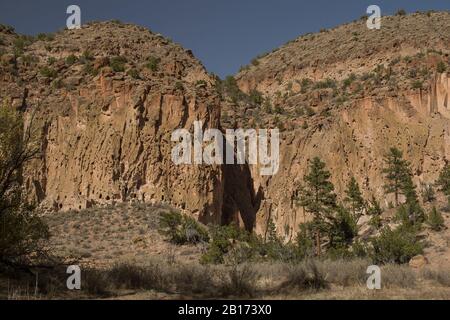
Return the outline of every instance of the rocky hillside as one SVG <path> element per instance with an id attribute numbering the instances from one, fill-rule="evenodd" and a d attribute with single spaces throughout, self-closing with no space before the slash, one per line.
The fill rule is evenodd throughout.
<path id="1" fill-rule="evenodd" d="M 257 168 L 249 167 L 252 183 L 249 193 L 262 193 L 262 201 L 257 203 L 256 229 L 264 233 L 268 219 L 274 219 L 279 231 L 289 238 L 293 236 L 299 223 L 307 218 L 295 202 L 299 185 L 311 158 L 318 156 L 325 161 L 332 174 L 332 180 L 341 195 L 351 176 L 355 176 L 367 198 L 375 195 L 386 208 L 392 199 L 383 193 L 383 155 L 393 146 L 400 148 L 412 165 L 417 185 L 434 183 L 439 171 L 450 158 L 450 82 L 447 72 L 450 68 L 450 12 L 416 14 L 405 16 L 383 17 L 381 30 L 368 30 L 365 19 L 314 34 L 304 35 L 269 53 L 255 58 L 250 66 L 245 67 L 235 76 L 236 84 L 230 78 L 225 81 L 224 88 L 226 103 L 221 117 L 224 127 L 278 127 L 283 131 L 280 151 L 281 163 L 278 175 L 264 178 L 259 176 Z"/>
<path id="2" fill-rule="evenodd" d="M 367 198 L 375 195 L 386 207 L 392 199 L 383 195 L 383 156 L 392 145 L 400 148 L 413 166 L 417 186 L 434 182 L 439 171 L 450 158 L 450 81 L 447 73 L 450 68 L 450 14 L 445 12 L 383 17 L 381 30 L 367 30 L 365 19 L 314 34 L 307 34 L 266 55 L 256 58 L 233 78 L 220 82 L 208 74 L 191 53 L 161 36 L 136 26 L 112 22 L 87 24 L 80 30 L 68 30 L 32 38 L 18 35 L 9 27 L 0 26 L 0 99 L 26 112 L 28 123 L 32 122 L 42 142 L 42 156 L 25 169 L 24 178 L 29 195 L 43 207 L 53 210 L 69 210 L 128 201 L 165 202 L 196 215 L 203 222 L 223 222 L 238 221 L 248 229 L 264 233 L 270 218 L 274 221 L 280 234 L 292 239 L 300 222 L 308 218 L 295 202 L 299 186 L 310 159 L 318 155 L 326 162 L 332 174 L 332 180 L 340 194 L 351 176 L 355 176 Z M 262 177 L 255 166 L 176 166 L 172 163 L 170 135 L 177 128 L 191 128 L 194 120 L 202 120 L 206 128 L 281 128 L 280 169 L 275 176 Z"/>
<path id="3" fill-rule="evenodd" d="M 32 38 L 15 34 L 12 29 L 3 26 L 0 31 L 1 64 L 0 69 L 0 96 L 3 101 L 26 112 L 28 122 L 33 118 L 32 123 L 42 142 L 42 156 L 25 169 L 24 178 L 28 192 L 42 207 L 54 210 L 81 209 L 92 206 L 134 200 L 149 202 L 166 202 L 197 215 L 203 222 L 219 222 L 222 203 L 222 174 L 221 167 L 175 166 L 171 160 L 171 134 L 175 128 L 191 128 L 193 121 L 201 119 L 206 127 L 219 127 L 220 101 L 212 86 L 213 80 L 191 53 L 161 36 L 140 27 L 113 22 L 87 24 L 80 30 L 66 30 L 50 35 L 42 35 Z"/>

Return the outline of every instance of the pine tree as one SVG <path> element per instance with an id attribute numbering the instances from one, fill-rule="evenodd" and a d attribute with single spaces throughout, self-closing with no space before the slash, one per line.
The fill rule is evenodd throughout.
<path id="1" fill-rule="evenodd" d="M 313 230 L 312 224 L 307 222 L 308 223 L 304 223 L 300 224 L 298 234 L 297 232 L 296 241 L 299 258 L 303 259 L 314 255 L 314 242 L 312 239 L 312 231 L 313 233 L 312 228 Z"/>
<path id="2" fill-rule="evenodd" d="M 382 225 L 382 221 L 381 216 L 383 212 L 383 211 L 379 203 L 374 196 L 372 196 L 372 200 L 370 202 L 368 210 L 368 213 L 371 217 L 369 224 L 377 229 L 379 229 Z"/>
<path id="3" fill-rule="evenodd" d="M 266 241 L 271 242 L 277 242 L 278 240 L 277 232 L 275 223 L 274 223 L 272 218 L 270 218 L 267 225 L 267 237 Z"/>
<path id="4" fill-rule="evenodd" d="M 347 190 L 345 191 L 346 195 L 345 202 L 349 203 L 353 214 L 355 217 L 359 217 L 362 213 L 366 205 L 365 201 L 362 196 L 359 185 L 354 177 L 353 176 L 347 186 Z"/>
<path id="5" fill-rule="evenodd" d="M 436 207 L 433 207 L 432 210 L 428 216 L 427 222 L 433 230 L 438 231 L 442 230 L 445 226 L 444 221 L 444 219 L 440 211 L 437 210 Z"/>
<path id="6" fill-rule="evenodd" d="M 450 164 L 447 164 L 442 170 L 440 173 L 438 180 L 436 184 L 440 187 L 440 189 L 448 199 L 448 203 L 450 207 Z"/>
<path id="7" fill-rule="evenodd" d="M 402 187 L 408 174 L 409 163 L 403 159 L 403 155 L 401 151 L 394 147 L 390 149 L 389 153 L 385 157 L 386 168 L 382 170 L 385 175 L 385 177 L 388 181 L 384 186 L 385 191 L 387 194 L 394 193 L 395 197 L 395 203 L 397 207 L 399 204 L 399 196 L 401 193 Z"/>
<path id="8" fill-rule="evenodd" d="M 354 238 L 358 235 L 358 231 L 357 220 L 355 216 L 350 213 L 347 209 L 341 206 L 338 206 L 335 217 L 332 221 L 331 227 L 329 232 L 330 242 L 330 246 L 334 248 L 344 248 L 349 246 L 352 242 Z"/>
<path id="9" fill-rule="evenodd" d="M 405 169 L 405 175 L 403 178 L 401 189 L 402 193 L 405 195 L 406 199 L 405 206 L 408 217 L 411 223 L 414 224 L 422 222 L 425 220 L 425 215 L 423 210 L 420 205 L 417 193 L 415 184 L 413 183 L 411 170 L 408 165 Z"/>
<path id="10" fill-rule="evenodd" d="M 329 180 L 331 175 L 330 172 L 325 169 L 325 163 L 321 161 L 317 156 L 312 161 L 309 167 L 309 172 L 304 177 L 304 186 L 300 191 L 299 204 L 304 207 L 305 211 L 313 215 L 313 221 L 312 221 L 315 233 L 316 241 L 317 254 L 320 255 L 321 241 L 321 233 L 326 233 L 329 228 L 329 221 L 333 219 L 332 214 L 336 207 L 336 196 L 334 193 L 334 186 Z"/>

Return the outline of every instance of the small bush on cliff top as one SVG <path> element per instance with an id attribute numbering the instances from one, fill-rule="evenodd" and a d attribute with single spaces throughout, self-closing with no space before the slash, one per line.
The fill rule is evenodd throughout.
<path id="1" fill-rule="evenodd" d="M 167 237 L 169 241 L 177 244 L 196 243 L 205 241 L 205 242 L 209 241 L 209 236 L 207 230 L 196 221 L 192 218 L 172 210 L 173 211 L 165 212 L 161 213 L 160 219 L 159 232 Z"/>
<path id="2" fill-rule="evenodd" d="M 156 57 L 150 56 L 149 58 L 148 56 L 146 67 L 152 71 L 154 72 L 158 71 L 160 60 L 161 62 L 161 59 Z"/>
<path id="3" fill-rule="evenodd" d="M 53 69 L 46 66 L 40 69 L 40 74 L 45 77 L 47 78 L 51 78 L 52 79 L 56 77 L 57 75 L 57 74 L 56 70 Z"/>
<path id="4" fill-rule="evenodd" d="M 74 55 L 72 54 L 68 56 L 65 61 L 67 65 L 71 66 L 72 65 L 79 59 Z"/>
<path id="5" fill-rule="evenodd" d="M 140 77 L 139 73 L 136 69 L 132 68 L 134 69 L 131 69 L 126 73 L 134 79 L 140 79 Z"/>
<path id="6" fill-rule="evenodd" d="M 125 70 L 125 65 L 127 61 L 125 57 L 118 56 L 116 57 L 111 58 L 110 62 L 110 66 L 113 71 L 116 72 L 124 72 Z"/>
<path id="7" fill-rule="evenodd" d="M 439 73 L 443 73 L 445 72 L 447 68 L 444 62 L 440 61 L 437 66 L 437 72 Z"/>

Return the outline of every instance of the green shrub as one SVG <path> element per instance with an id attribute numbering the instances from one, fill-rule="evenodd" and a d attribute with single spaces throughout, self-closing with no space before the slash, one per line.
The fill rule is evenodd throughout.
<path id="1" fill-rule="evenodd" d="M 352 256 L 355 257 L 359 258 L 363 258 L 368 256 L 370 252 L 370 247 L 369 249 L 368 245 L 361 241 L 355 240 L 351 247 Z"/>
<path id="2" fill-rule="evenodd" d="M 113 56 L 110 60 L 110 65 L 111 69 L 115 72 L 124 72 L 125 70 L 125 65 L 127 61 L 128 60 L 124 57 L 118 56 L 114 57 Z"/>
<path id="3" fill-rule="evenodd" d="M 251 64 L 254 66 L 258 66 L 260 63 L 258 59 L 257 58 L 253 58 L 255 59 L 252 59 Z"/>
<path id="4" fill-rule="evenodd" d="M 307 78 L 305 78 L 301 80 L 301 93 L 306 93 L 308 89 L 309 89 L 313 82 L 313 81 Z"/>
<path id="5" fill-rule="evenodd" d="M 161 60 L 159 57 L 155 57 L 151 56 L 147 58 L 147 60 L 146 67 L 152 71 L 154 72 L 158 71 Z"/>
<path id="6" fill-rule="evenodd" d="M 41 41 L 53 41 L 54 39 L 54 35 L 50 33 L 48 34 L 43 33 L 39 33 L 37 36 L 37 39 Z"/>
<path id="7" fill-rule="evenodd" d="M 236 104 L 240 101 L 241 101 L 247 97 L 238 87 L 236 79 L 232 76 L 228 76 L 224 79 L 226 80 L 221 81 L 220 87 L 230 98 L 232 103 Z"/>
<path id="8" fill-rule="evenodd" d="M 280 115 L 284 113 L 284 112 L 283 108 L 279 105 L 278 104 L 273 108 L 273 112 L 276 114 Z"/>
<path id="9" fill-rule="evenodd" d="M 93 55 L 89 50 L 84 50 L 80 58 L 79 59 L 82 64 L 88 64 L 95 59 Z"/>
<path id="10" fill-rule="evenodd" d="M 436 207 L 433 207 L 427 218 L 427 222 L 432 229 L 436 231 L 439 231 L 445 228 L 444 219 L 440 211 L 437 210 Z"/>
<path id="11" fill-rule="evenodd" d="M 15 31 L 14 27 L 8 25 L 2 24 L 0 24 L 0 31 L 6 32 L 7 33 L 11 33 L 15 32 Z"/>
<path id="12" fill-rule="evenodd" d="M 406 11 L 404 9 L 400 9 L 394 14 L 397 16 L 404 16 L 406 15 Z"/>
<path id="13" fill-rule="evenodd" d="M 50 65 L 52 65 L 57 62 L 56 58 L 52 57 L 49 57 L 47 61 L 47 63 Z"/>
<path id="14" fill-rule="evenodd" d="M 163 235 L 167 237 L 169 241 L 179 245 L 188 243 L 192 243 L 205 242 L 209 241 L 209 236 L 207 230 L 202 226 L 198 222 L 192 218 L 188 216 L 172 210 L 167 212 L 162 213 L 160 217 L 159 232 Z"/>
<path id="15" fill-rule="evenodd" d="M 31 45 L 31 41 L 28 37 L 24 36 L 19 36 L 19 37 L 13 40 L 13 48 L 15 56 L 19 56 L 23 55 L 25 49 L 30 43 Z"/>
<path id="16" fill-rule="evenodd" d="M 409 203 L 406 203 L 401 205 L 397 210 L 395 217 L 395 221 L 400 222 L 404 224 L 414 224 L 418 223 L 419 224 L 425 221 L 425 214 L 419 203 L 413 202 Z"/>
<path id="17" fill-rule="evenodd" d="M 304 107 L 300 106 L 296 106 L 295 109 L 295 115 L 300 117 L 303 116 L 304 116 L 305 112 Z"/>
<path id="18" fill-rule="evenodd" d="M 305 109 L 306 115 L 309 117 L 311 117 L 315 115 L 315 112 L 310 106 L 306 106 Z"/>
<path id="19" fill-rule="evenodd" d="M 274 261 L 284 261 L 284 262 L 296 260 L 299 254 L 296 246 L 290 243 L 285 244 L 281 238 L 277 234 L 276 225 L 271 218 L 268 223 L 266 235 L 266 240 L 264 241 L 260 238 L 254 235 L 252 235 L 250 243 L 250 249 L 252 249 L 254 253 L 252 257 L 262 258 Z"/>
<path id="20" fill-rule="evenodd" d="M 97 76 L 99 72 L 98 69 L 95 69 L 92 63 L 93 62 L 87 61 L 86 62 L 83 69 L 84 72 L 93 76 Z"/>
<path id="21" fill-rule="evenodd" d="M 382 220 L 380 215 L 373 215 L 369 221 L 369 225 L 375 228 L 375 229 L 379 229 L 382 225 Z"/>
<path id="22" fill-rule="evenodd" d="M 140 79 L 140 77 L 139 73 L 136 69 L 132 68 L 134 69 L 131 69 L 126 73 L 134 79 Z"/>
<path id="23" fill-rule="evenodd" d="M 261 93 L 255 89 L 251 91 L 249 95 L 250 101 L 254 104 L 258 105 L 262 105 L 264 99 Z"/>
<path id="24" fill-rule="evenodd" d="M 351 85 L 357 78 L 355 74 L 351 73 L 353 74 L 350 74 L 348 78 L 344 79 L 343 84 L 344 89 L 345 89 Z"/>
<path id="25" fill-rule="evenodd" d="M 213 226 L 210 228 L 211 240 L 208 247 L 207 251 L 201 258 L 201 263 L 208 263 L 217 264 L 224 263 L 224 256 L 231 251 L 234 242 L 249 243 L 253 242 L 252 235 L 245 231 L 234 225 L 227 225 L 225 226 Z"/>
<path id="26" fill-rule="evenodd" d="M 358 234 L 357 218 L 347 210 L 342 207 L 338 207 L 335 217 L 332 220 L 329 231 L 330 243 L 331 248 L 347 248 L 353 241 L 353 240 Z"/>
<path id="27" fill-rule="evenodd" d="M 335 88 L 336 88 L 336 81 L 333 79 L 328 78 L 322 81 L 316 82 L 314 87 L 317 89 Z"/>
<path id="28" fill-rule="evenodd" d="M 53 69 L 46 66 L 43 66 L 39 71 L 41 75 L 47 78 L 53 79 L 54 78 L 57 76 L 57 71 Z"/>
<path id="29" fill-rule="evenodd" d="M 50 235 L 46 225 L 35 211 L 24 200 L 21 172 L 26 163 L 38 156 L 40 148 L 37 137 L 33 134 L 34 131 L 24 129 L 22 113 L 18 111 L 5 99 L 0 106 L 0 179 L 2 183 L 2 192 L 0 192 L 0 269 L 3 264 L 26 264 L 31 258 L 41 258 L 44 246 Z M 28 127 L 33 128 L 33 122 Z"/>
<path id="30" fill-rule="evenodd" d="M 423 85 L 423 81 L 417 80 L 412 83 L 412 88 L 415 89 L 422 89 Z"/>
<path id="31" fill-rule="evenodd" d="M 440 61 L 437 66 L 437 72 L 439 73 L 443 73 L 445 72 L 447 68 L 446 64 L 442 61 Z"/>
<path id="32" fill-rule="evenodd" d="M 183 90 L 184 88 L 183 83 L 181 81 L 177 81 L 175 84 L 175 89 L 178 90 Z"/>
<path id="33" fill-rule="evenodd" d="M 381 230 L 381 234 L 376 238 L 371 241 L 373 248 L 372 257 L 375 263 L 385 264 L 388 263 L 397 263 L 401 264 L 409 262 L 410 259 L 415 256 L 423 253 L 423 244 L 416 239 L 416 233 L 413 229 L 405 227 L 400 227 L 395 230 L 391 230 L 390 227 L 386 227 Z"/>
<path id="34" fill-rule="evenodd" d="M 66 64 L 70 66 L 77 62 L 78 60 L 78 58 L 73 54 L 69 55 L 65 60 Z"/>
<path id="35" fill-rule="evenodd" d="M 443 192 L 446 197 L 448 198 L 448 203 L 450 207 L 450 165 L 447 164 L 441 171 L 438 179 L 436 183 L 436 184 L 439 188 L 439 190 Z"/>
<path id="36" fill-rule="evenodd" d="M 206 88 L 205 87 L 207 86 L 207 82 L 204 80 L 199 80 L 195 82 L 196 87 Z"/>

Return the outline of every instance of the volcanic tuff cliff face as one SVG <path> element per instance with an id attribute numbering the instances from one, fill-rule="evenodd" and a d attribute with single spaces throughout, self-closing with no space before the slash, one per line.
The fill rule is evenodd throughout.
<path id="1" fill-rule="evenodd" d="M 42 40 L 32 42 L 5 29 L 2 34 L 1 97 L 11 100 L 13 105 L 26 111 L 28 119 L 34 114 L 37 131 L 43 142 L 43 156 L 29 166 L 24 174 L 26 186 L 30 196 L 47 208 L 60 210 L 79 209 L 99 204 L 109 204 L 130 200 L 166 202 L 195 214 L 204 222 L 220 222 L 223 182 L 221 167 L 175 166 L 171 160 L 171 133 L 177 128 L 192 128 L 193 121 L 202 120 L 205 127 L 219 127 L 220 101 L 211 86 L 212 80 L 201 64 L 189 52 L 158 35 L 140 27 L 109 22 L 86 25 L 81 30 L 63 31 L 49 38 L 41 35 Z M 13 50 L 21 50 L 18 59 L 14 58 Z"/>
<path id="2" fill-rule="evenodd" d="M 236 77 L 239 88 L 251 97 L 243 100 L 225 93 L 221 102 L 213 79 L 190 53 L 160 36 L 138 27 L 109 22 L 90 24 L 79 30 L 59 32 L 54 36 L 31 42 L 4 27 L 1 32 L 0 98 L 12 101 L 13 105 L 25 111 L 29 118 L 33 113 L 43 144 L 43 156 L 26 169 L 24 176 L 30 196 L 48 208 L 64 210 L 131 200 L 164 201 L 198 215 L 202 222 L 222 222 L 239 221 L 249 229 L 256 225 L 257 232 L 264 233 L 269 219 L 273 219 L 280 234 L 292 237 L 299 223 L 308 218 L 294 202 L 309 159 L 319 155 L 327 164 L 339 194 L 353 174 L 367 197 L 374 195 L 386 205 L 391 199 L 383 194 L 382 157 L 391 145 L 401 148 L 412 165 L 417 183 L 431 183 L 450 156 L 450 81 L 445 70 L 449 70 L 450 13 L 431 13 L 383 18 L 381 30 L 367 30 L 364 20 L 314 34 L 305 35 L 263 57 L 254 60 L 251 66 L 243 69 Z M 170 135 L 175 128 L 191 128 L 194 120 L 202 120 L 206 127 L 281 128 L 280 171 L 272 177 L 260 177 L 258 168 L 250 166 L 175 166 L 170 160 Z"/>
<path id="3" fill-rule="evenodd" d="M 446 72 L 449 68 L 450 36 L 450 14 L 442 12 L 383 18 L 381 30 L 368 30 L 364 20 L 341 26 L 337 28 L 303 36 L 268 54 L 254 60 L 251 66 L 242 69 L 236 77 L 239 87 L 255 99 L 236 108 L 246 112 L 235 112 L 236 105 L 229 101 L 225 107 L 226 120 L 229 126 L 250 124 L 250 127 L 280 127 L 283 131 L 280 153 L 281 161 L 279 173 L 273 177 L 263 178 L 257 174 L 257 168 L 250 168 L 253 183 L 252 190 L 259 190 L 263 197 L 256 219 L 256 229 L 264 233 L 268 219 L 273 219 L 279 232 L 291 238 L 299 223 L 308 218 L 296 204 L 297 193 L 310 159 L 318 155 L 325 161 L 331 173 L 338 195 L 343 196 L 343 191 L 351 176 L 355 176 L 367 198 L 374 195 L 386 206 L 393 199 L 383 194 L 383 155 L 393 146 L 400 148 L 411 163 L 418 186 L 436 181 L 439 171 L 450 158 L 450 80 Z"/>

